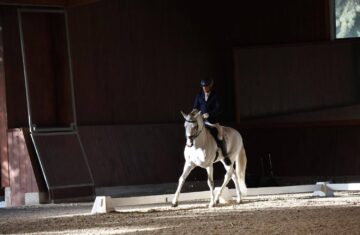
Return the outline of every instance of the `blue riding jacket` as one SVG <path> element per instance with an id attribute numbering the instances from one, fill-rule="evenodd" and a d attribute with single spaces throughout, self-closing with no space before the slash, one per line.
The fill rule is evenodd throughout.
<path id="1" fill-rule="evenodd" d="M 205 101 L 205 95 L 203 91 L 199 92 L 196 97 L 194 103 L 193 108 L 201 111 L 202 114 L 207 113 L 209 114 L 209 118 L 207 120 L 211 123 L 218 123 L 219 121 L 220 114 L 222 113 L 221 104 L 217 94 L 213 89 L 210 94 L 207 101 Z"/>

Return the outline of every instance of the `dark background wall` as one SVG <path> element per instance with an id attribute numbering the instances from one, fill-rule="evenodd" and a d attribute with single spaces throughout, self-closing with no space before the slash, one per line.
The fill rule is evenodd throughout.
<path id="1" fill-rule="evenodd" d="M 224 104 L 231 103 L 228 85 L 232 75 L 226 73 L 226 54 L 231 52 L 223 45 L 223 38 L 216 35 L 223 35 L 221 29 L 214 27 L 206 10 L 202 11 L 200 2 L 164 1 L 103 1 L 95 4 L 70 10 L 70 25 L 74 58 L 74 74 L 76 78 L 76 85 L 78 108 L 79 112 L 78 118 L 80 124 L 92 124 L 147 123 L 178 122 L 181 117 L 179 110 L 190 111 L 195 94 L 199 89 L 199 80 L 208 76 L 213 76 L 217 79 L 218 88 L 224 95 Z M 233 117 L 229 109 L 228 119 Z"/>
<path id="2" fill-rule="evenodd" d="M 207 1 L 168 1 L 164 0 L 114 1 L 109 0 L 82 7 L 70 9 L 70 23 L 78 108 L 79 124 L 99 124 L 180 122 L 179 109 L 190 110 L 195 93 L 199 90 L 198 86 L 199 80 L 210 75 L 215 77 L 217 86 L 224 100 L 227 121 L 234 121 L 235 116 L 233 71 L 232 62 L 232 46 L 255 44 L 273 44 L 310 41 L 320 41 L 329 38 L 327 12 L 327 1 L 298 1 L 252 2 L 226 1 L 220 4 Z"/>
<path id="3" fill-rule="evenodd" d="M 235 79 L 237 118 L 237 122 L 262 117 L 277 116 L 300 113 L 329 110 L 341 107 L 357 105 L 359 101 L 360 88 L 359 83 L 359 42 L 353 41 L 339 41 L 340 42 L 295 44 L 276 46 L 238 48 L 234 49 Z M 345 117 L 345 112 L 341 111 Z"/>
<path id="4" fill-rule="evenodd" d="M 218 90 L 222 94 L 226 108 L 225 121 L 235 121 L 235 113 L 232 47 L 239 46 L 266 44 L 277 44 L 328 40 L 329 36 L 327 0 L 290 2 L 284 1 L 253 3 L 240 3 L 236 1 L 226 1 L 222 4 L 209 3 L 205 1 L 168 1 L 162 0 L 144 1 L 125 1 L 103 0 L 96 3 L 69 9 L 71 45 L 72 50 L 78 120 L 80 125 L 97 124 L 148 123 L 176 122 L 180 121 L 179 110 L 191 110 L 194 95 L 199 89 L 199 80 L 208 76 L 214 76 Z M 9 127 L 27 126 L 26 108 L 16 7 L 4 7 L 3 12 L 6 65 L 8 97 L 14 97 L 8 101 Z"/>
<path id="5" fill-rule="evenodd" d="M 345 156 L 347 160 L 340 171 L 322 171 L 320 156 L 328 143 L 345 143 L 349 140 L 357 140 L 351 126 L 343 127 L 341 136 L 337 127 L 331 126 L 319 128 L 317 136 L 310 132 L 320 124 L 310 123 L 310 130 L 301 125 L 284 130 L 270 124 L 266 127 L 255 117 L 269 120 L 278 114 L 275 121 L 285 124 L 299 121 L 300 116 L 312 111 L 305 121 L 325 121 L 328 116 L 323 112 L 339 114 L 344 105 L 351 105 L 346 120 L 352 120 L 356 118 L 352 113 L 357 103 L 357 88 L 353 88 L 355 75 L 349 73 L 346 80 L 336 76 L 344 71 L 355 70 L 353 52 L 357 42 L 352 41 L 342 44 L 330 42 L 329 6 L 327 0 L 266 1 L 244 2 L 230 0 L 215 4 L 204 0 L 193 1 L 141 0 L 103 0 L 91 4 L 68 9 L 74 77 L 76 109 L 80 133 L 94 178 L 96 186 L 104 186 L 167 182 L 174 182 L 180 174 L 182 167 L 182 152 L 184 143 L 180 110 L 190 111 L 195 94 L 199 89 L 199 80 L 208 76 L 215 76 L 216 86 L 222 97 L 225 108 L 224 122 L 236 127 L 243 133 L 249 159 L 249 174 L 261 174 L 260 161 L 262 156 L 271 152 L 278 176 L 308 175 L 357 174 L 358 163 L 348 168 L 349 164 L 356 156 L 357 150 L 347 150 L 352 153 L 344 155 L 342 151 L 331 151 L 330 157 L 337 160 L 328 161 L 328 168 Z M 22 72 L 21 55 L 15 7 L 5 7 L 2 11 L 4 27 L 4 45 L 8 116 L 8 128 L 27 126 L 26 106 Z M 295 163 L 306 154 L 311 159 L 316 159 L 307 171 L 294 171 Z M 287 74 L 295 74 L 294 81 L 287 80 L 282 71 L 282 59 L 287 57 Z M 324 68 L 309 65 L 315 52 L 317 64 L 325 64 Z M 169 164 L 162 174 L 152 174 L 159 171 L 159 164 Z M 198 180 L 204 176 L 198 170 L 189 178 Z M 240 65 L 248 69 L 238 78 Z M 303 58 L 296 68 L 296 58 Z M 323 86 L 325 82 L 325 92 L 317 93 Z M 261 67 L 251 67 L 256 61 Z M 283 149 L 285 138 L 288 149 Z M 294 114 L 299 115 L 293 119 L 288 116 Z M 304 139 L 304 146 L 297 138 Z M 259 124 L 255 129 L 250 124 Z M 331 63 L 338 66 L 328 68 Z M 292 151 L 304 147 L 303 151 Z M 328 133 L 332 140 L 327 142 Z M 275 133 L 276 139 L 268 133 Z M 335 94 L 325 95 L 335 90 Z M 333 82 L 327 83 L 328 77 Z M 266 87 L 272 88 L 270 93 Z M 294 91 L 300 93 L 294 96 Z"/>

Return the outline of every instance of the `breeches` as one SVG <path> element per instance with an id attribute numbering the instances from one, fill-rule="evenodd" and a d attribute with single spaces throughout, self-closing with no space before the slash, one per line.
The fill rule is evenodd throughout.
<path id="1" fill-rule="evenodd" d="M 217 123 L 213 124 L 205 123 L 205 126 L 210 132 L 215 139 L 216 141 L 220 141 L 223 140 L 223 130 L 222 126 Z"/>

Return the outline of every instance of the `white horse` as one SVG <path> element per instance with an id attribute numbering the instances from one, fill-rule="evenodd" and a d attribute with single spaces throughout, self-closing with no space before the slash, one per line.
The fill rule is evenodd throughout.
<path id="1" fill-rule="evenodd" d="M 224 157 L 214 138 L 211 134 L 209 130 L 205 127 L 205 123 L 200 111 L 194 110 L 189 114 L 181 112 L 185 120 L 185 132 L 187 140 L 184 152 L 185 162 L 183 172 L 179 179 L 179 183 L 176 192 L 172 201 L 172 206 L 175 207 L 178 205 L 178 198 L 183 185 L 190 172 L 197 166 L 207 169 L 208 179 L 207 183 L 210 189 L 211 197 L 209 207 L 212 207 L 219 202 L 219 198 L 224 188 L 232 178 L 235 184 L 237 195 L 237 203 L 241 203 L 241 195 L 246 193 L 247 188 L 245 182 L 245 175 L 247 160 L 245 151 L 241 135 L 235 129 L 228 127 L 223 127 L 223 136 L 225 139 L 229 158 L 231 162 L 231 165 L 226 165 L 224 161 Z M 213 167 L 213 163 L 221 160 L 226 170 L 226 172 L 223 183 L 218 193 L 214 196 Z"/>

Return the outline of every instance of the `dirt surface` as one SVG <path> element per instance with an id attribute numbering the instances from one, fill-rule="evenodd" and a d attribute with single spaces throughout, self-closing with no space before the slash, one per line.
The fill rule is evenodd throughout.
<path id="1" fill-rule="evenodd" d="M 329 198 L 314 198 L 309 194 L 300 194 L 273 196 L 254 196 L 244 197 L 243 203 L 239 205 L 233 204 L 224 204 L 209 210 L 205 201 L 186 203 L 180 203 L 179 207 L 173 209 L 167 205 L 148 206 L 129 208 L 119 208 L 117 212 L 103 214 L 91 215 L 90 212 L 92 207 L 92 203 L 47 205 L 0 209 L 0 234 L 7 234 L 360 234 L 360 192 L 355 193 L 336 193 L 335 197 Z"/>

